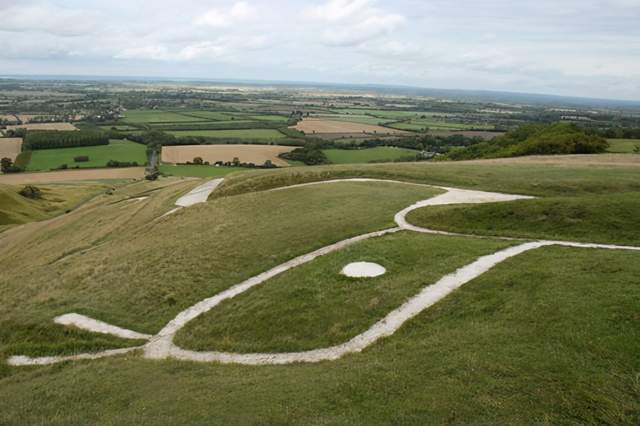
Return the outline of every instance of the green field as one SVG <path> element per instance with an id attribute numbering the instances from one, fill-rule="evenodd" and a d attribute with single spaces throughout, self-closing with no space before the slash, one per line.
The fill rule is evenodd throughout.
<path id="1" fill-rule="evenodd" d="M 640 139 L 608 139 L 610 146 L 607 152 L 616 153 L 633 153 L 636 147 L 640 146 Z"/>
<path id="2" fill-rule="evenodd" d="M 536 195 L 538 199 L 499 204 L 435 207 L 414 212 L 409 220 L 485 235 L 514 235 L 529 238 L 566 238 L 639 244 L 638 202 L 640 167 L 631 165 L 596 166 L 568 161 L 564 164 L 479 162 L 343 165 L 232 173 L 209 201 L 162 218 L 179 197 L 202 182 L 165 177 L 156 182 L 136 182 L 99 197 L 48 225 L 0 237 L 0 424 L 211 424 L 288 424 L 638 424 L 640 403 L 639 252 L 545 247 L 508 259 L 409 320 L 395 333 L 358 352 L 333 361 L 271 366 L 258 366 L 143 359 L 139 351 L 119 357 L 26 368 L 9 367 L 3 360 L 16 353 L 37 356 L 83 353 L 144 343 L 53 324 L 54 316 L 74 311 L 122 327 L 154 334 L 186 308 L 291 259 L 350 237 L 395 226 L 395 212 L 441 192 L 438 188 L 375 182 L 341 183 L 265 191 L 286 185 L 349 177 L 384 178 L 474 189 Z M 245 351 L 314 349 L 341 342 L 363 331 L 415 293 L 473 259 L 517 242 L 486 238 L 441 236 L 403 232 L 355 244 L 285 272 L 223 303 L 192 322 L 178 334 L 178 342 L 189 348 Z M 372 279 L 348 279 L 338 274 L 344 263 L 363 260 L 380 263 L 388 269 L 387 275 Z"/>
<path id="3" fill-rule="evenodd" d="M 374 148 L 353 150 L 329 149 L 323 151 L 331 163 L 336 164 L 353 164 L 396 160 L 404 158 L 415 158 L 417 151 L 407 149 L 391 147 L 378 147 Z"/>
<path id="4" fill-rule="evenodd" d="M 101 167 L 105 167 L 107 162 L 111 160 L 127 162 L 136 162 L 140 165 L 146 164 L 146 149 L 144 145 L 124 140 L 111 140 L 109 145 L 72 148 L 67 148 L 40 150 L 33 151 L 32 156 L 27 168 L 28 171 L 49 170 L 58 168 L 65 163 L 70 167 L 90 168 Z M 88 155 L 90 161 L 78 163 L 74 162 L 74 157 Z"/>
<path id="5" fill-rule="evenodd" d="M 151 110 L 130 110 L 125 112 L 123 121 L 125 122 L 137 124 L 147 123 L 178 122 L 197 122 L 208 121 L 204 118 L 200 118 L 167 111 Z"/>
<path id="6" fill-rule="evenodd" d="M 241 130 L 195 130 L 173 131 L 166 132 L 178 137 L 199 137 L 218 138 L 241 139 L 264 139 L 268 140 L 281 139 L 285 137 L 282 133 L 274 129 L 245 129 Z"/>
<path id="7" fill-rule="evenodd" d="M 199 177 L 203 178 L 208 177 L 221 177 L 234 172 L 246 171 L 247 169 L 232 167 L 216 167 L 201 165 L 203 166 L 195 165 L 161 165 L 160 168 L 161 173 L 171 176 L 186 177 Z"/>

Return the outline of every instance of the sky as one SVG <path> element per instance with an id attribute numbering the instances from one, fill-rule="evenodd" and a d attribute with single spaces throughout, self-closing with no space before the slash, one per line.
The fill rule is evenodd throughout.
<path id="1" fill-rule="evenodd" d="M 64 75 L 129 76 L 383 84 L 452 89 L 492 90 L 618 99 L 640 100 L 640 0 L 306 0 L 251 0 L 229 1 L 207 0 L 19 0 L 0 0 L 0 75 Z"/>

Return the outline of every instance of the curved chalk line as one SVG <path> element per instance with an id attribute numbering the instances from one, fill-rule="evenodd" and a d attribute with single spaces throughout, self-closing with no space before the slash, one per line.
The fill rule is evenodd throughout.
<path id="1" fill-rule="evenodd" d="M 78 314 L 67 314 L 56 318 L 54 322 L 74 326 L 95 332 L 113 334 L 123 338 L 146 339 L 149 343 L 138 347 L 110 350 L 96 353 L 35 358 L 23 356 L 13 356 L 6 362 L 15 366 L 52 364 L 61 362 L 102 358 L 125 354 L 142 348 L 145 359 L 174 359 L 192 361 L 229 363 L 253 365 L 267 365 L 336 360 L 347 354 L 360 352 L 380 339 L 394 334 L 404 323 L 439 301 L 458 288 L 483 274 L 507 259 L 537 248 L 555 245 L 579 248 L 586 248 L 640 251 L 640 247 L 542 240 L 520 244 L 482 257 L 450 274 L 446 275 L 434 284 L 427 286 L 365 331 L 342 344 L 320 349 L 288 353 L 252 353 L 248 354 L 217 352 L 200 352 L 182 349 L 173 343 L 176 333 L 189 322 L 224 302 L 286 271 L 309 262 L 319 257 L 339 250 L 362 241 L 402 231 L 473 237 L 475 236 L 432 230 L 412 225 L 406 221 L 407 214 L 414 210 L 429 206 L 455 204 L 467 204 L 508 201 L 534 198 L 529 196 L 513 195 L 435 186 L 391 180 L 356 178 L 306 183 L 270 190 L 277 191 L 314 185 L 344 182 L 384 182 L 441 188 L 447 192 L 407 207 L 393 217 L 398 227 L 365 234 L 344 240 L 290 260 L 198 303 L 181 312 L 154 336 L 147 335 L 113 326 Z M 208 188 L 197 187 L 193 192 L 197 193 L 192 199 L 202 199 L 205 192 L 207 197 L 223 180 L 217 179 L 208 183 Z"/>

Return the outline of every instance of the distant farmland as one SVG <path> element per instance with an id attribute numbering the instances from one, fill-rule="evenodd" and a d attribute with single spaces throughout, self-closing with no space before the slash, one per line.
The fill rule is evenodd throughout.
<path id="1" fill-rule="evenodd" d="M 292 147 L 273 145 L 239 145 L 199 145 L 177 146 L 167 146 L 162 148 L 162 162 L 174 164 L 192 162 L 195 157 L 200 157 L 205 161 L 212 163 L 220 161 L 225 162 L 230 162 L 237 158 L 242 162 L 260 165 L 264 164 L 268 160 L 278 166 L 285 167 L 289 165 L 287 162 L 279 158 L 278 155 L 292 150 L 296 147 Z"/>

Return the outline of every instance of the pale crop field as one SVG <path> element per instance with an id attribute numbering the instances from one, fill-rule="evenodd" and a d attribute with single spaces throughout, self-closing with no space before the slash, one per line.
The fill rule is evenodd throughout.
<path id="1" fill-rule="evenodd" d="M 195 157 L 200 157 L 205 161 L 212 163 L 219 161 L 226 162 L 231 162 L 234 158 L 238 158 L 240 162 L 251 163 L 258 165 L 264 164 L 267 160 L 271 160 L 273 164 L 283 167 L 289 166 L 287 162 L 277 157 L 283 153 L 292 151 L 296 147 L 292 147 L 273 145 L 247 145 L 235 144 L 233 145 L 203 145 L 169 146 L 163 147 L 162 152 L 162 161 L 166 163 L 174 163 L 172 164 L 192 162 Z"/>
<path id="2" fill-rule="evenodd" d="M 11 125 L 7 126 L 7 130 L 15 130 L 23 128 L 29 130 L 50 130 L 67 131 L 71 131 L 78 130 L 73 124 L 69 123 L 30 123 L 32 124 Z"/>
<path id="3" fill-rule="evenodd" d="M 22 138 L 0 138 L 0 158 L 9 158 L 14 162 L 17 156 L 21 152 L 22 142 Z"/>

